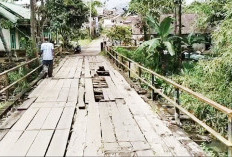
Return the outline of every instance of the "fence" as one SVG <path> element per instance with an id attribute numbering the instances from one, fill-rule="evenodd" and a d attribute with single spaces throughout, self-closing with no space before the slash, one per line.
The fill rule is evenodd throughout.
<path id="1" fill-rule="evenodd" d="M 109 56 L 119 68 L 123 68 L 128 70 L 128 75 L 130 79 L 132 74 L 141 82 L 142 82 L 148 86 L 152 89 L 152 96 L 154 100 L 154 93 L 158 94 L 164 98 L 175 107 L 176 111 L 175 121 L 180 122 L 179 115 L 180 111 L 190 117 L 191 119 L 204 128 L 215 137 L 227 146 L 228 146 L 228 156 L 232 156 L 232 110 L 210 99 L 179 84 L 165 77 L 158 74 L 151 70 L 144 67 L 130 59 L 117 52 L 111 47 L 106 47 L 107 53 Z M 210 127 L 191 113 L 185 109 L 181 106 L 180 105 L 180 91 L 185 92 L 199 100 L 215 108 L 228 116 L 228 139 L 225 138 L 219 133 Z M 171 85 L 175 88 L 175 100 L 174 100 L 155 87 L 155 79 L 160 79 Z M 144 72 L 151 74 L 151 78 L 150 82 L 146 81 L 142 76 Z M 133 70 L 132 69 L 131 67 L 132 63 L 138 67 L 138 72 Z"/>

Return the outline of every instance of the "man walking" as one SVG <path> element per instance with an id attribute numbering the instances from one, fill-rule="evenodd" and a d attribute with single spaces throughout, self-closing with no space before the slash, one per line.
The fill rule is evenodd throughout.
<path id="1" fill-rule="evenodd" d="M 44 69 L 49 69 L 45 71 L 47 71 L 47 74 L 45 74 L 45 78 L 48 73 L 48 77 L 52 77 L 53 70 L 53 66 L 54 50 L 54 45 L 51 43 L 49 41 L 47 37 L 45 37 L 44 40 L 45 42 L 41 44 L 41 49 L 42 57 L 43 61 Z"/>

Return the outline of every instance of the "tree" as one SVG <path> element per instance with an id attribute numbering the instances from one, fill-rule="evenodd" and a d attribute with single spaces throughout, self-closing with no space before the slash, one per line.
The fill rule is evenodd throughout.
<path id="1" fill-rule="evenodd" d="M 149 33 L 150 35 L 150 29 L 146 22 L 146 16 L 148 15 L 152 15 L 158 18 L 159 18 L 160 15 L 164 13 L 173 13 L 174 6 L 173 1 L 174 0 L 132 0 L 130 3 L 129 10 L 130 12 L 135 13 L 140 15 L 142 20 L 142 24 L 144 35 L 145 40 L 148 40 L 150 37 L 146 34 Z"/>
<path id="2" fill-rule="evenodd" d="M 92 17 L 94 17 L 98 16 L 98 13 L 96 8 L 98 7 L 102 7 L 104 5 L 99 1 L 95 0 L 91 2 L 91 7 L 92 11 L 91 11 L 92 13 Z"/>
<path id="3" fill-rule="evenodd" d="M 205 31 L 209 28 L 211 28 L 217 26 L 226 16 L 226 5 L 230 4 L 229 3 L 229 0 L 219 0 L 221 1 L 215 0 L 206 0 L 203 2 L 194 2 L 189 6 L 185 8 L 185 12 L 188 13 L 195 13 L 199 15 L 198 22 L 197 20 L 198 28 L 199 28 L 203 31 Z"/>
<path id="4" fill-rule="evenodd" d="M 83 0 L 48 0 L 46 4 L 46 12 L 47 12 L 50 23 L 50 28 L 54 31 L 58 31 L 58 33 L 62 36 L 63 40 L 64 47 L 68 47 L 68 42 L 75 37 L 78 36 L 78 30 L 81 28 L 83 23 L 87 21 L 88 13 L 88 7 L 81 1 Z"/>
<path id="5" fill-rule="evenodd" d="M 106 36 L 112 40 L 112 42 L 117 41 L 121 42 L 120 43 L 120 45 L 123 41 L 124 44 L 129 44 L 131 42 L 132 32 L 130 27 L 124 26 L 114 26 L 114 27 L 110 29 L 105 31 Z"/>

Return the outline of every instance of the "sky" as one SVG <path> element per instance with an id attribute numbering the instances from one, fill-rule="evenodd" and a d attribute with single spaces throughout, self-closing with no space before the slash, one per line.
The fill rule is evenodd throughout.
<path id="1" fill-rule="evenodd" d="M 131 0 L 98 0 L 104 2 L 106 1 L 106 7 L 109 9 L 111 9 L 115 7 L 119 9 L 121 9 L 127 6 L 128 6 L 128 5 Z M 28 3 L 30 3 L 30 0 L 18 0 L 21 1 L 24 3 L 30 4 Z M 186 0 L 187 5 L 188 4 L 191 4 L 194 0 Z M 91 1 L 89 0 L 82 0 L 85 1 Z"/>

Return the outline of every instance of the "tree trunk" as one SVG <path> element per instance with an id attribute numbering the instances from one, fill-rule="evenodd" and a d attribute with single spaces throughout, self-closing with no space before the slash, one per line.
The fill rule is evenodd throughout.
<path id="1" fill-rule="evenodd" d="M 12 61 L 12 57 L 11 53 L 8 48 L 7 45 L 6 41 L 4 37 L 2 27 L 0 22 L 0 37 L 3 44 L 3 45 L 8 57 L 9 57 L 9 61 Z"/>
<path id="2" fill-rule="evenodd" d="M 36 32 L 35 34 L 36 26 L 35 11 L 35 0 L 30 0 L 31 14 L 31 20 L 30 18 L 31 26 L 31 33 L 32 47 L 33 54 L 37 55 L 35 56 L 37 57 L 38 55 L 36 51 Z"/>

